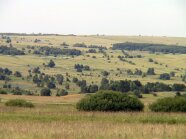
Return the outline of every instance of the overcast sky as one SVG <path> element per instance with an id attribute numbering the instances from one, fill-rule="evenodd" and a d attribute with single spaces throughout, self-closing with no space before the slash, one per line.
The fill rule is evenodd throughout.
<path id="1" fill-rule="evenodd" d="M 186 37 L 186 0 L 0 0 L 0 32 L 42 33 L 76 34 L 94 34 L 117 35 L 145 35 L 152 36 L 150 35 L 159 36 L 182 36 Z"/>

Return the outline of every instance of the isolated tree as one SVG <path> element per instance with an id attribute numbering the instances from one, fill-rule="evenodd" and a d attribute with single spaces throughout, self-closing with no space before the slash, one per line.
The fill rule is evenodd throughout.
<path id="1" fill-rule="evenodd" d="M 57 80 L 60 85 L 62 85 L 64 79 L 63 75 L 59 74 L 57 74 L 56 77 Z"/>
<path id="2" fill-rule="evenodd" d="M 70 89 L 70 85 L 67 83 L 66 82 L 65 87 L 67 90 Z"/>
<path id="3" fill-rule="evenodd" d="M 22 74 L 18 71 L 17 70 L 14 74 L 14 76 L 18 77 L 22 77 Z"/>
<path id="4" fill-rule="evenodd" d="M 78 78 L 74 77 L 73 77 L 72 81 L 75 83 L 79 82 L 78 81 Z"/>
<path id="5" fill-rule="evenodd" d="M 110 73 L 107 71 L 103 71 L 102 74 L 104 76 L 108 76 Z"/>
<path id="6" fill-rule="evenodd" d="M 41 80 L 39 79 L 37 74 L 36 73 L 33 77 L 33 82 L 37 84 L 41 82 Z"/>
<path id="7" fill-rule="evenodd" d="M 155 73 L 154 68 L 148 68 L 147 73 L 145 74 L 150 75 L 155 75 Z"/>
<path id="8" fill-rule="evenodd" d="M 68 95 L 68 91 L 63 89 L 59 89 L 57 92 L 56 96 L 63 96 Z"/>
<path id="9" fill-rule="evenodd" d="M 186 83 L 186 74 L 182 77 L 182 81 Z"/>
<path id="10" fill-rule="evenodd" d="M 170 75 L 168 73 L 164 73 L 159 75 L 161 76 L 159 78 L 163 80 L 170 80 Z"/>
<path id="11" fill-rule="evenodd" d="M 11 39 L 8 37 L 6 41 L 6 43 L 11 43 Z"/>
<path id="12" fill-rule="evenodd" d="M 52 60 L 51 59 L 47 66 L 51 68 L 55 67 L 55 62 Z"/>
<path id="13" fill-rule="evenodd" d="M 175 77 L 175 72 L 170 72 L 170 76 L 173 77 Z"/>
<path id="14" fill-rule="evenodd" d="M 186 88 L 186 86 L 183 84 L 173 84 L 172 89 L 174 91 L 184 91 Z"/>
<path id="15" fill-rule="evenodd" d="M 151 58 L 150 57 L 148 61 L 150 62 L 153 62 L 153 59 Z"/>
<path id="16" fill-rule="evenodd" d="M 54 82 L 51 81 L 47 83 L 47 87 L 50 89 L 52 89 L 56 88 L 56 86 Z"/>
<path id="17" fill-rule="evenodd" d="M 107 90 L 109 87 L 109 80 L 105 78 L 102 78 L 100 88 L 102 90 Z"/>
<path id="18" fill-rule="evenodd" d="M 88 89 L 88 93 L 94 93 L 98 91 L 98 86 L 96 85 L 90 85 Z"/>
<path id="19" fill-rule="evenodd" d="M 43 88 L 42 90 L 41 88 L 40 95 L 43 96 L 51 96 L 51 90 L 48 88 Z"/>

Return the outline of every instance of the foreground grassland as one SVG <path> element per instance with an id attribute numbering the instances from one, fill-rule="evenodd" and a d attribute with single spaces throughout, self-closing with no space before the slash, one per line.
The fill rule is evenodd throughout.
<path id="1" fill-rule="evenodd" d="M 77 138 L 81 139 L 94 138 L 103 139 L 101 138 L 110 139 L 116 138 L 129 139 L 150 139 L 182 139 L 186 138 L 186 114 L 182 113 L 156 113 L 148 111 L 148 105 L 154 101 L 159 98 L 170 96 L 174 96 L 173 93 L 168 92 L 166 93 L 158 93 L 157 98 L 150 94 L 144 96 L 141 100 L 145 103 L 146 107 L 144 112 L 86 112 L 76 111 L 75 106 L 76 102 L 80 100 L 85 95 L 76 94 L 63 97 L 50 97 L 30 96 L 0 95 L 1 100 L 0 109 L 0 138 L 13 138 L 18 139 L 22 138 L 29 139 L 55 139 L 68 138 L 73 139 Z M 10 99 L 14 99 L 16 98 L 20 98 L 34 102 L 35 108 L 27 108 L 7 107 L 3 103 Z"/>

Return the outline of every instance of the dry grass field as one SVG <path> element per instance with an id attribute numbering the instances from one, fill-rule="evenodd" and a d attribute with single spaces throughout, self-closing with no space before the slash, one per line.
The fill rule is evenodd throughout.
<path id="1" fill-rule="evenodd" d="M 186 114 L 182 113 L 156 113 L 148 111 L 148 105 L 157 99 L 168 96 L 164 93 L 158 93 L 157 98 L 150 94 L 145 95 L 143 99 L 141 99 L 146 105 L 144 112 L 82 112 L 75 109 L 75 103 L 81 99 L 85 95 L 71 95 L 63 97 L 52 97 L 30 96 L 0 95 L 1 100 L 0 109 L 0 138 L 30 139 L 61 139 L 65 138 L 72 139 L 84 139 L 88 138 L 107 139 L 119 138 L 124 139 L 150 139 L 148 138 L 157 139 L 182 139 L 186 138 Z M 14 99 L 19 98 L 27 100 L 33 102 L 36 108 L 24 108 L 8 107 L 4 105 L 4 102 L 10 99 Z M 173 96 L 174 94 L 170 92 L 169 96 Z"/>
<path id="2" fill-rule="evenodd" d="M 29 54 L 22 56 L 14 56 L 0 55 L 0 67 L 7 67 L 14 71 L 20 71 L 24 76 L 28 76 L 28 70 L 36 67 L 40 67 L 41 71 L 47 74 L 52 75 L 60 73 L 64 75 L 68 72 L 72 77 L 77 77 L 80 79 L 85 79 L 89 83 L 100 83 L 101 78 L 100 73 L 105 70 L 109 71 L 111 73 L 108 78 L 111 80 L 119 80 L 124 79 L 135 80 L 139 80 L 143 83 L 152 82 L 157 82 L 161 80 L 158 79 L 160 73 L 165 73 L 175 72 L 177 75 L 170 80 L 165 81 L 160 81 L 163 82 L 169 84 L 178 83 L 182 83 L 180 76 L 185 73 L 186 65 L 186 54 L 153 54 L 146 52 L 140 52 L 136 51 L 130 52 L 127 53 L 134 56 L 140 54 L 144 58 L 138 58 L 128 59 L 136 64 L 135 65 L 125 62 L 120 61 L 118 58 L 119 55 L 123 55 L 121 51 L 117 50 L 113 50 L 107 49 L 106 53 L 109 57 L 113 57 L 108 60 L 102 53 L 84 53 L 90 48 L 74 48 L 83 51 L 83 55 L 77 57 L 59 56 L 56 57 L 52 56 L 41 56 L 37 55 Z M 115 43 L 126 42 L 152 43 L 169 44 L 186 45 L 186 38 L 155 37 L 135 36 L 11 36 L 12 44 L 15 48 L 16 47 L 21 50 L 23 48 L 27 49 L 27 45 L 34 46 L 42 46 L 59 47 L 64 42 L 71 46 L 68 47 L 72 49 L 72 45 L 76 43 L 84 43 L 87 45 L 96 45 L 103 46 L 109 48 Z M 132 76 L 126 75 L 125 71 L 129 69 L 135 71 L 136 67 L 146 73 L 148 68 L 154 68 L 157 75 L 143 78 L 140 76 Z M 19 79 L 14 79 L 16 80 L 11 81 L 13 86 L 20 86 L 26 89 L 32 90 L 36 92 L 40 89 L 35 87 L 32 82 Z M 76 64 L 81 64 L 90 66 L 91 70 L 89 71 L 83 71 L 84 75 L 75 71 L 74 66 Z M 47 68 L 43 66 L 43 63 L 48 63 L 50 59 L 54 60 L 56 64 L 56 68 Z M 75 93 L 79 92 L 79 88 L 78 88 L 73 84 L 71 84 L 70 92 Z M 157 64 L 148 62 L 149 58 L 151 58 L 159 64 Z M 6 44 L 5 40 L 0 39 L 1 44 Z M 42 40 L 40 42 L 36 43 L 33 41 L 36 39 Z M 117 71 L 118 67 L 123 73 L 121 74 Z M 5 83 L 0 81 L 0 87 Z M 93 55 L 97 58 L 92 58 Z M 116 74 L 119 74 L 117 77 Z"/>
<path id="3" fill-rule="evenodd" d="M 83 98 L 86 94 L 79 94 L 80 88 L 74 83 L 70 82 L 69 95 L 61 97 L 56 97 L 55 94 L 57 90 L 52 88 L 52 96 L 48 97 L 40 96 L 12 95 L 0 95 L 0 139 L 66 139 L 151 139 L 186 139 L 186 113 L 158 113 L 152 112 L 148 109 L 148 105 L 160 98 L 175 96 L 175 92 L 159 92 L 156 97 L 151 94 L 143 94 L 143 98 L 139 99 L 145 104 L 144 112 L 86 112 L 78 111 L 75 106 L 77 102 Z M 38 95 L 42 87 L 38 87 L 31 80 L 27 80 L 28 70 L 36 67 L 40 68 L 41 72 L 51 75 L 62 74 L 65 78 L 67 72 L 70 76 L 69 78 L 71 81 L 73 77 L 86 80 L 89 85 L 94 83 L 99 85 L 102 78 L 101 72 L 105 70 L 111 72 L 107 79 L 112 80 L 139 80 L 144 84 L 148 82 L 162 82 L 166 84 L 180 83 L 186 85 L 182 80 L 181 77 L 185 72 L 186 68 L 186 54 L 173 54 L 153 53 L 138 51 L 126 51 L 130 55 L 135 56 L 140 54 L 142 58 L 127 59 L 136 64 L 134 65 L 119 60 L 117 56 L 123 55 L 121 51 L 110 49 L 114 43 L 130 42 L 145 43 L 172 44 L 180 46 L 186 46 L 186 38 L 157 37 L 153 36 L 148 37 L 144 36 L 10 36 L 12 41 L 12 45 L 20 50 L 25 49 L 25 52 L 28 52 L 27 45 L 38 47 L 47 46 L 60 48 L 62 43 L 64 42 L 68 43 L 71 50 L 73 44 L 78 43 L 84 43 L 87 45 L 97 45 L 107 47 L 106 54 L 111 58 L 104 57 L 103 53 L 85 53 L 90 48 L 75 48 L 82 51 L 82 55 L 73 57 L 71 56 L 49 56 L 37 55 L 30 53 L 20 56 L 0 55 L 0 67 L 11 69 L 14 72 L 19 71 L 23 74 L 24 79 L 11 75 L 9 83 L 14 87 L 19 87 L 23 89 L 32 91 L 34 94 Z M 11 99 L 17 99 L 17 98 L 26 100 L 32 102 L 36 106 L 33 108 L 27 108 L 11 107 L 5 106 L 5 102 Z M 136 67 L 145 73 L 148 68 L 154 68 L 157 75 L 143 77 L 135 75 L 127 75 L 125 70 L 129 70 L 135 71 Z M 81 64 L 90 66 L 90 71 L 77 72 L 74 68 L 74 64 Z M 171 80 L 160 80 L 158 76 L 162 73 L 169 73 L 171 72 L 175 72 L 175 77 L 172 77 Z M 48 63 L 50 59 L 54 60 L 56 65 L 54 68 L 50 68 L 43 66 L 43 63 Z M 0 45 L 7 44 L 4 39 L 0 39 Z M 57 85 L 57 88 L 65 88 L 66 81 L 61 86 Z M 0 81 L 0 87 L 1 89 L 6 81 Z M 149 62 L 149 58 L 151 58 L 159 64 Z M 37 43 L 33 41 L 36 39 L 42 40 Z M 93 55 L 97 58 L 92 58 Z M 117 70 L 119 67 L 120 71 Z"/>

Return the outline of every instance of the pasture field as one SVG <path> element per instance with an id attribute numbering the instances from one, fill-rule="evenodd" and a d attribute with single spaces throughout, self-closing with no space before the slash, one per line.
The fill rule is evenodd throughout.
<path id="1" fill-rule="evenodd" d="M 145 107 L 143 112 L 84 112 L 76 110 L 76 103 L 83 98 L 86 94 L 81 93 L 81 88 L 72 81 L 75 76 L 80 80 L 86 80 L 88 85 L 96 84 L 99 86 L 103 77 L 102 72 L 107 71 L 110 73 L 107 77 L 108 80 L 138 80 L 143 84 L 150 82 L 159 82 L 172 85 L 176 83 L 186 85 L 182 78 L 186 71 L 186 54 L 156 53 L 152 53 L 145 51 L 124 51 L 130 56 L 134 58 L 125 58 L 127 61 L 123 61 L 117 57 L 126 55 L 122 51 L 111 49 L 113 44 L 127 42 L 164 44 L 169 45 L 186 46 L 186 38 L 143 36 L 98 36 L 94 35 L 90 36 L 31 36 L 9 36 L 11 39 L 11 45 L 6 42 L 6 39 L 0 38 L 0 45 L 12 46 L 25 52 L 25 55 L 8 55 L 0 54 L 0 67 L 10 69 L 14 73 L 17 71 L 21 72 L 22 77 L 17 77 L 13 74 L 8 76 L 10 80 L 6 81 L 11 84 L 12 88 L 18 87 L 25 90 L 31 91 L 34 95 L 12 95 L 9 89 L 4 89 L 9 93 L 5 95 L 0 94 L 0 138 L 15 139 L 85 139 L 93 138 L 100 139 L 186 139 L 186 113 L 160 113 L 150 112 L 148 105 L 160 98 L 169 97 L 174 97 L 176 92 L 158 92 L 156 97 L 152 94 L 142 94 L 144 97 L 139 99 L 144 103 Z M 29 74 L 29 70 L 32 70 L 38 66 L 42 73 L 52 76 L 61 73 L 64 77 L 64 81 L 62 85 L 56 84 L 56 88 L 51 89 L 52 93 L 51 97 L 39 96 L 42 88 L 34 83 L 32 78 L 28 78 Z M 79 56 L 65 55 L 50 55 L 34 54 L 34 50 L 39 50 L 42 46 L 66 49 L 66 48 L 60 44 L 65 43 L 69 45 L 68 49 L 75 49 L 79 50 L 83 53 Z M 17 98 L 26 100 L 31 102 L 36 106 L 33 108 L 27 108 L 11 107 L 5 106 L 5 102 L 11 99 L 17 99 Z M 101 52 L 91 53 L 86 52 L 91 48 L 73 47 L 75 43 L 85 43 L 87 46 L 92 45 L 102 46 L 108 48 Z M 154 68 L 156 74 L 151 76 L 135 75 L 126 74 L 129 69 L 133 72 L 137 69 L 146 74 L 148 68 Z M 74 68 L 74 64 L 81 64 L 90 66 L 90 70 L 78 72 Z M 169 80 L 160 80 L 159 77 L 161 73 L 171 73 L 172 71 L 176 75 Z M 65 89 L 70 93 L 66 96 L 57 97 L 56 93 L 58 89 Z M 55 63 L 55 67 L 52 68 L 45 66 L 52 59 Z M 0 79 L 0 90 L 7 82 Z M 33 50 L 28 48 L 28 46 L 34 47 Z M 70 88 L 65 88 L 68 83 Z M 153 59 L 153 62 L 149 62 L 149 59 Z M 35 75 L 32 72 L 32 77 Z M 34 40 L 40 40 L 37 42 Z M 180 93 L 186 93 L 184 91 Z"/>
<path id="2" fill-rule="evenodd" d="M 0 107 L 0 138 L 13 138 L 17 139 L 21 138 L 34 139 L 48 139 L 55 138 L 53 139 L 68 138 L 72 139 L 78 138 L 82 139 L 91 138 L 106 138 L 136 139 L 137 138 L 142 139 L 146 139 L 150 138 L 155 139 L 182 139 L 186 138 L 186 113 L 156 113 L 148 111 L 148 105 L 154 101 L 159 98 L 170 96 L 174 96 L 176 94 L 168 92 L 164 93 L 158 93 L 157 98 L 150 94 L 146 94 L 141 100 L 145 103 L 145 108 L 144 112 L 85 112 L 79 111 L 75 109 L 75 104 L 85 95 L 81 94 L 75 94 L 62 97 L 56 97 L 54 96 L 50 97 L 32 96 L 0 95 L 1 100 Z M 27 100 L 33 102 L 36 108 L 27 108 L 7 107 L 3 103 L 10 99 L 14 99 L 19 98 Z"/>
<path id="3" fill-rule="evenodd" d="M 141 55 L 143 58 L 132 58 L 127 60 L 135 63 L 135 65 L 125 62 L 119 60 L 117 56 L 123 55 L 120 50 L 111 50 L 112 44 L 116 43 L 127 42 L 152 43 L 169 44 L 186 45 L 186 38 L 155 37 L 133 36 L 11 36 L 12 45 L 20 50 L 25 49 L 26 55 L 18 56 L 0 55 L 0 66 L 4 68 L 7 67 L 13 71 L 20 71 L 24 76 L 28 76 L 28 70 L 37 67 L 43 72 L 50 75 L 60 74 L 64 75 L 67 73 L 71 76 L 70 79 L 71 81 L 73 76 L 78 78 L 86 80 L 89 84 L 94 83 L 99 84 L 102 78 L 100 75 L 102 71 L 106 70 L 110 72 L 108 79 L 111 80 L 120 80 L 124 79 L 133 80 L 139 80 L 143 83 L 152 82 L 156 82 L 160 81 L 158 78 L 160 73 L 166 73 L 175 72 L 175 77 L 171 78 L 171 80 L 161 80 L 161 82 L 168 84 L 179 83 L 183 83 L 180 77 L 182 75 L 185 73 L 186 65 L 186 54 L 168 54 L 156 53 L 154 54 L 146 52 L 138 51 L 128 51 L 127 53 L 132 56 Z M 28 53 L 27 46 L 33 46 L 38 47 L 43 46 L 47 46 L 60 48 L 60 46 L 64 42 L 69 45 L 69 48 L 72 49 L 72 45 L 76 43 L 84 43 L 87 45 L 96 45 L 105 47 L 109 48 L 105 52 L 107 56 L 105 56 L 101 53 L 85 53 L 90 48 L 74 48 L 82 51 L 84 53 L 82 55 L 73 57 L 69 56 L 56 56 L 58 57 L 50 56 L 37 55 L 30 53 Z M 40 89 L 30 81 L 12 77 L 15 79 L 9 82 L 14 86 L 19 86 L 37 93 Z M 140 76 L 133 75 L 133 76 L 126 74 L 126 70 L 131 70 L 134 72 L 136 68 L 140 70 L 145 73 L 148 68 L 155 68 L 156 75 L 152 76 L 148 76 L 144 78 Z M 74 68 L 74 64 L 79 64 L 88 65 L 91 70 L 89 71 L 83 71 L 83 73 L 78 73 Z M 48 63 L 50 59 L 54 60 L 57 65 L 53 68 L 48 68 L 43 66 L 43 63 Z M 71 93 L 75 93 L 79 92 L 79 88 L 71 82 L 69 92 Z M 7 45 L 5 39 L 0 39 L 0 43 Z M 151 57 L 156 63 L 152 63 L 148 61 Z M 0 86 L 3 86 L 4 82 L 0 80 Z M 37 39 L 42 41 L 35 43 L 34 40 Z M 97 58 L 92 58 L 93 55 Z M 120 71 L 116 70 L 120 68 Z M 109 55 L 109 59 L 107 58 Z"/>

